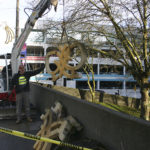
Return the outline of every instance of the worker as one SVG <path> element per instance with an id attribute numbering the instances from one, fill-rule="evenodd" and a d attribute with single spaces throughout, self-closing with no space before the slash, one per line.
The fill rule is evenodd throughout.
<path id="1" fill-rule="evenodd" d="M 7 90 L 7 71 L 8 69 L 8 74 L 9 86 L 11 84 L 12 70 L 11 65 L 11 61 L 9 65 L 6 66 L 8 67 L 4 66 L 2 70 L 2 75 L 4 86 L 4 91 Z M 7 69 L 7 70 L 6 71 L 6 69 Z"/>
<path id="2" fill-rule="evenodd" d="M 39 73 L 44 70 L 45 66 L 45 65 L 40 68 L 40 69 L 32 71 L 25 71 L 25 67 L 21 64 L 19 67 L 19 69 L 18 73 L 15 74 L 12 79 L 12 83 L 14 88 L 15 88 L 16 92 L 16 113 L 17 117 L 16 124 L 17 124 L 21 123 L 22 119 L 21 117 L 22 107 L 24 103 L 26 115 L 27 119 L 27 121 L 32 122 L 32 120 L 30 116 L 30 108 L 29 91 L 30 90 L 29 81 L 30 77 L 35 75 Z"/>

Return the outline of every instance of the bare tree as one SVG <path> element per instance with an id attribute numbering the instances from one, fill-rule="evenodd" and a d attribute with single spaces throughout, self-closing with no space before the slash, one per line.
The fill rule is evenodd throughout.
<path id="1" fill-rule="evenodd" d="M 94 74 L 93 63 L 93 55 L 92 58 L 92 62 L 90 63 L 87 62 L 83 68 L 83 69 L 86 74 L 88 80 L 87 81 L 90 91 L 92 98 L 92 102 L 94 102 L 95 98 L 95 90 L 96 88 L 94 76 L 95 72 Z M 88 59 L 90 55 L 91 54 L 88 54 Z M 91 78 L 90 80 L 90 76 L 91 74 Z M 91 79 L 91 83 L 90 81 Z"/>
<path id="2" fill-rule="evenodd" d="M 150 85 L 148 80 L 150 73 L 150 68 L 149 45 L 149 34 L 150 28 L 149 30 L 150 16 L 150 0 L 110 0 L 82 0 L 77 2 L 73 6 L 72 4 L 72 9 L 70 9 L 68 17 L 68 21 L 71 22 L 70 27 L 84 29 L 94 31 L 94 30 L 99 33 L 99 37 L 104 36 L 111 47 L 115 48 L 116 52 L 116 56 L 96 48 L 92 46 L 92 49 L 98 50 L 101 54 L 106 56 L 119 62 L 126 67 L 137 82 L 139 84 L 141 92 L 141 118 L 146 118 L 144 119 L 149 120 L 149 104 L 150 106 L 149 97 L 149 91 Z"/>
<path id="3" fill-rule="evenodd" d="M 51 19 L 45 27 L 49 29 L 59 27 L 56 29 L 62 33 L 62 23 L 64 28 L 72 32 L 81 31 L 86 33 L 89 32 L 94 31 L 88 41 L 83 40 L 87 46 L 89 46 L 91 50 L 94 50 L 100 53 L 104 56 L 112 59 L 120 63 L 126 67 L 137 82 L 139 84 L 141 92 L 141 118 L 149 120 L 149 104 L 150 106 L 149 97 L 149 91 L 150 85 L 148 80 L 150 73 L 150 61 L 149 42 L 150 38 L 149 34 L 150 30 L 149 28 L 150 22 L 150 0 L 88 0 L 75 0 L 71 1 L 65 0 L 65 8 L 62 14 L 62 20 L 59 20 L 59 22 L 52 24 Z M 101 47 L 107 42 L 111 49 L 115 49 L 116 51 L 115 55 L 111 53 L 101 50 Z M 96 41 L 100 46 L 93 46 Z M 100 37 L 98 42 L 96 37 Z M 105 42 L 101 39 L 105 37 Z"/>

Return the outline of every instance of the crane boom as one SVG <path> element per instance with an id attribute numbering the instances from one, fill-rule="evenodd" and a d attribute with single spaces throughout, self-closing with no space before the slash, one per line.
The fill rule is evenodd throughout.
<path id="1" fill-rule="evenodd" d="M 47 9 L 52 5 L 53 5 L 52 1 L 54 0 L 41 0 L 33 9 L 33 11 L 30 16 L 26 22 L 25 26 L 22 32 L 19 37 L 14 44 L 13 49 L 12 47 L 11 61 L 12 69 L 12 73 L 13 75 L 18 72 L 18 65 L 19 65 L 18 61 L 20 54 L 20 52 L 22 48 L 30 33 L 34 26 L 36 21 L 40 18 L 45 11 Z"/>

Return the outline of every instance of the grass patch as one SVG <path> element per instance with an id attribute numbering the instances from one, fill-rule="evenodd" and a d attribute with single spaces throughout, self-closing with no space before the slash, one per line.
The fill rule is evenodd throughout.
<path id="1" fill-rule="evenodd" d="M 99 103 L 99 104 L 104 106 L 113 110 L 127 114 L 140 118 L 140 110 L 134 109 L 136 108 L 131 108 L 127 106 L 119 106 L 114 104 L 106 103 Z"/>
<path id="2" fill-rule="evenodd" d="M 113 110 L 127 114 L 140 118 L 140 110 L 137 110 L 137 109 L 126 106 L 121 106 L 110 103 L 102 103 L 97 101 L 93 102 L 104 106 Z M 65 87 L 57 86 L 52 86 L 53 89 L 60 91 L 64 93 L 66 93 L 76 97 L 79 97 L 80 99 L 80 94 L 78 90 L 79 89 L 74 89 Z M 107 98 L 111 98 L 112 96 L 113 95 L 106 94 L 105 93 L 105 97 L 107 95 Z"/>

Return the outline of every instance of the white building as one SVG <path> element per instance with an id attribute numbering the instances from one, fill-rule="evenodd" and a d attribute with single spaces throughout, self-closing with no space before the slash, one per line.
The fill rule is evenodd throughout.
<path id="1" fill-rule="evenodd" d="M 126 68 L 119 63 L 107 58 L 104 58 L 97 53 L 95 51 L 94 55 L 93 62 L 91 56 L 88 60 L 88 62 L 93 64 L 93 69 L 95 74 L 94 77 L 96 85 L 96 90 L 101 90 L 111 94 L 117 94 L 125 96 L 134 97 L 140 97 L 139 89 L 136 83 L 136 82 L 126 69 Z M 47 35 L 45 30 L 34 30 L 30 35 L 27 41 L 27 54 L 26 59 L 28 66 L 29 69 L 33 69 L 39 66 L 40 66 L 41 63 L 45 63 L 45 59 L 44 57 L 53 47 L 58 45 L 57 44 L 58 40 L 60 40 L 57 35 L 50 37 L 49 33 L 48 35 Z M 82 78 L 78 79 L 67 79 L 64 77 L 58 80 L 57 80 L 56 84 L 59 85 L 75 88 L 86 89 L 88 89 L 87 80 L 88 80 L 86 75 L 81 68 L 82 76 Z M 44 74 L 38 75 L 36 77 L 32 78 L 32 81 L 43 79 L 43 82 L 47 81 L 45 82 L 52 84 L 54 83 L 51 80 L 51 75 L 47 74 L 45 69 Z M 75 35 L 74 36 L 82 41 L 85 41 L 85 38 L 89 37 L 91 33 L 85 32 L 78 32 L 70 33 Z M 116 53 L 115 52 L 112 47 L 106 44 L 102 44 L 104 45 L 100 48 L 107 51 L 112 51 L 114 55 Z M 101 36 L 101 39 L 97 38 L 94 39 L 95 47 L 100 47 L 101 45 L 96 44 L 101 41 L 105 42 L 105 38 Z M 76 62 L 69 62 L 73 65 L 76 65 Z M 92 84 L 92 77 L 91 79 L 90 78 Z"/>

